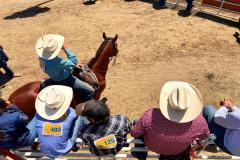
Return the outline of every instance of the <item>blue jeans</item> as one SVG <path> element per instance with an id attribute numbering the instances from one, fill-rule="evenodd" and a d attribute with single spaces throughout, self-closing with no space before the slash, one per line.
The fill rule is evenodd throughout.
<path id="1" fill-rule="evenodd" d="M 82 81 L 76 77 L 72 75 L 69 76 L 69 77 L 61 81 L 55 81 L 51 79 L 48 79 L 43 82 L 43 86 L 45 87 L 51 85 L 63 85 L 71 87 L 75 92 L 76 90 L 79 95 L 80 93 L 81 100 L 84 102 L 92 99 L 95 91 L 92 86 L 89 85 L 89 84 Z"/>
<path id="2" fill-rule="evenodd" d="M 79 130 L 81 130 L 83 126 L 89 123 L 89 122 L 86 117 L 78 116 L 73 126 L 72 133 L 70 133 L 70 135 L 72 134 L 71 138 L 70 139 L 70 140 L 72 144 L 73 147 L 76 142 L 78 135 Z"/>
<path id="3" fill-rule="evenodd" d="M 193 6 L 193 0 L 186 0 L 187 4 L 187 8 L 186 9 L 187 11 L 191 11 L 191 10 Z"/>
<path id="4" fill-rule="evenodd" d="M 214 118 L 215 113 L 217 109 L 214 107 L 210 105 L 208 105 L 204 107 L 203 111 L 203 115 L 207 122 L 211 133 L 215 134 L 216 138 L 215 142 L 219 148 L 220 148 L 224 151 L 228 153 L 230 153 L 226 148 L 224 145 L 224 137 L 226 130 L 227 129 L 215 123 Z"/>

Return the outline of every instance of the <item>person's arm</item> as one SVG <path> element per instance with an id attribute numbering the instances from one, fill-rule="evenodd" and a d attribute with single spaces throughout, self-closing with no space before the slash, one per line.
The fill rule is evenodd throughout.
<path id="1" fill-rule="evenodd" d="M 59 58 L 55 59 L 55 67 L 58 68 L 64 69 L 70 71 L 72 71 L 72 69 L 75 65 L 76 67 L 77 62 L 77 58 L 74 53 L 72 53 L 70 49 L 64 49 L 65 52 L 68 58 L 69 59 L 65 60 L 61 58 L 57 57 Z"/>
<path id="2" fill-rule="evenodd" d="M 72 52 L 69 48 L 69 46 L 68 45 L 65 41 L 62 47 L 62 48 L 64 51 L 68 59 L 69 60 L 75 65 L 77 65 L 78 61 L 75 53 Z"/>
<path id="3" fill-rule="evenodd" d="M 26 126 L 29 122 L 29 118 L 26 114 L 19 110 L 18 109 L 18 113 L 19 115 L 17 120 L 17 124 L 21 126 Z"/>
<path id="4" fill-rule="evenodd" d="M 78 61 L 75 53 L 74 53 L 68 48 L 64 48 L 65 53 L 68 59 L 69 60 L 75 65 L 77 65 Z"/>
<path id="5" fill-rule="evenodd" d="M 148 124 L 147 123 L 149 122 L 147 122 L 149 118 L 150 116 L 151 118 L 152 113 L 152 109 L 150 109 L 144 113 L 141 118 L 137 121 L 135 125 L 132 126 L 131 130 L 131 134 L 133 137 L 137 137 L 142 136 L 145 132 Z"/>
<path id="6" fill-rule="evenodd" d="M 137 123 L 131 128 L 131 136 L 134 137 L 139 137 L 143 135 L 145 131 L 145 128 L 141 119 L 139 119 Z"/>
<path id="7" fill-rule="evenodd" d="M 126 125 L 126 129 L 127 133 L 130 133 L 132 127 L 132 123 L 131 122 L 128 118 L 129 117 L 124 116 L 124 121 L 126 122 L 124 122 Z"/>
<path id="8" fill-rule="evenodd" d="M 127 118 L 127 126 L 129 130 L 130 133 L 132 126 L 132 125 L 131 121 Z"/>
<path id="9" fill-rule="evenodd" d="M 215 115 L 215 119 L 214 119 L 216 123 L 223 127 L 227 128 L 228 129 L 240 129 L 240 109 L 237 107 L 236 106 L 232 107 L 231 108 L 232 111 L 230 113 L 229 109 L 228 109 L 224 106 L 222 107 L 216 111 Z"/>
<path id="10" fill-rule="evenodd" d="M 201 133 L 198 137 L 200 140 L 205 139 L 209 137 L 210 133 L 207 122 L 205 120 L 205 118 L 201 128 L 202 132 Z"/>

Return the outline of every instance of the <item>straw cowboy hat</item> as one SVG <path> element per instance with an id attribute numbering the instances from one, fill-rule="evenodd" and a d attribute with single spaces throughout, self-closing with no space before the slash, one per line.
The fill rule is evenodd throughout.
<path id="1" fill-rule="evenodd" d="M 163 85 L 160 95 L 160 109 L 163 115 L 169 120 L 174 122 L 183 123 L 189 122 L 193 120 L 199 115 L 201 114 L 203 108 L 203 104 L 202 97 L 198 89 L 191 84 L 186 82 L 174 81 L 170 81 L 168 82 Z"/>
<path id="2" fill-rule="evenodd" d="M 39 38 L 36 44 L 36 51 L 39 57 L 43 58 L 44 59 L 50 60 L 56 57 L 59 53 L 60 52 L 64 42 L 64 37 L 61 35 L 52 34 L 48 34 Z"/>
<path id="3" fill-rule="evenodd" d="M 35 102 L 35 107 L 38 114 L 42 117 L 48 120 L 55 120 L 59 118 L 65 114 L 69 107 L 73 96 L 73 89 L 67 86 L 57 85 L 52 85 L 43 89 L 38 95 Z"/>

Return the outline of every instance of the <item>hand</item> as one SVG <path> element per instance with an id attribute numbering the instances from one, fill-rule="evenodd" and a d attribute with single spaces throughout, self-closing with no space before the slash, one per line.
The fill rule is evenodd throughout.
<path id="1" fill-rule="evenodd" d="M 220 105 L 223 106 L 224 106 L 229 109 L 232 108 L 233 105 L 232 104 L 231 100 L 227 99 L 224 99 L 220 101 Z"/>
<path id="2" fill-rule="evenodd" d="M 79 64 L 75 65 L 76 68 L 81 69 L 83 68 L 84 64 Z"/>
<path id="3" fill-rule="evenodd" d="M 62 47 L 62 49 L 64 49 L 68 48 L 68 45 L 65 41 Z"/>
<path id="4" fill-rule="evenodd" d="M 78 67 L 82 68 L 86 65 L 85 64 L 79 63 L 78 65 L 77 63 Z"/>

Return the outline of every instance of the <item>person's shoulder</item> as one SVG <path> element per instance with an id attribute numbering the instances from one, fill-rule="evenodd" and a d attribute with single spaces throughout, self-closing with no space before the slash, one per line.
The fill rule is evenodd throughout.
<path id="1" fill-rule="evenodd" d="M 72 108 L 70 106 L 68 110 L 67 110 L 69 117 L 74 118 L 77 116 L 76 113 L 76 111 Z"/>
<path id="2" fill-rule="evenodd" d="M 5 117 L 11 117 L 9 118 L 18 120 L 22 118 L 23 116 L 24 115 L 25 115 L 16 105 L 12 104 L 9 106 L 7 106 L 9 107 L 5 110 L 3 115 L 1 116 L 3 117 L 7 116 Z"/>
<path id="3" fill-rule="evenodd" d="M 110 119 L 114 119 L 118 118 L 125 119 L 129 119 L 126 115 L 120 114 L 116 115 L 114 115 L 110 117 Z"/>
<path id="4" fill-rule="evenodd" d="M 156 114 L 160 113 L 160 109 L 158 108 L 149 108 L 149 109 L 145 111 L 143 115 L 149 115 Z"/>
<path id="5" fill-rule="evenodd" d="M 201 113 L 199 116 L 192 121 L 194 125 L 195 123 L 196 126 L 203 125 L 207 126 L 207 123 L 205 119 Z"/>
<path id="6" fill-rule="evenodd" d="M 41 58 L 39 59 L 42 61 L 46 64 L 52 64 L 59 63 L 64 60 L 58 56 L 50 60 Z"/>
<path id="7" fill-rule="evenodd" d="M 75 112 L 75 110 L 71 107 L 69 107 L 68 111 L 71 112 Z"/>
<path id="8" fill-rule="evenodd" d="M 110 117 L 110 121 L 124 121 L 124 123 L 131 123 L 131 121 L 126 115 L 120 114 L 119 115 L 115 115 Z"/>

